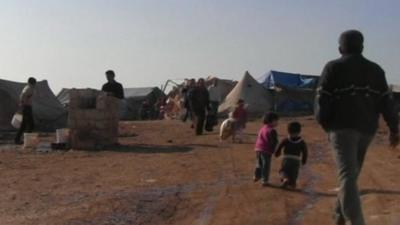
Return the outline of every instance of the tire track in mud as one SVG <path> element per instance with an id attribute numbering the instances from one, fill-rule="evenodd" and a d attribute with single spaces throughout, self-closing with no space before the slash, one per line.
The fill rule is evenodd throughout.
<path id="1" fill-rule="evenodd" d="M 304 167 L 303 172 L 308 179 L 308 181 L 305 186 L 303 190 L 299 191 L 306 194 L 307 198 L 304 204 L 300 208 L 296 210 L 296 213 L 289 218 L 287 225 L 301 225 L 305 214 L 314 208 L 316 204 L 320 201 L 321 196 L 322 195 L 315 190 L 316 185 L 322 180 L 321 176 L 311 169 L 309 164 L 308 166 Z M 327 150 L 323 143 L 318 142 L 311 147 L 315 152 L 315 156 L 308 161 L 316 162 L 320 162 L 328 157 Z"/>

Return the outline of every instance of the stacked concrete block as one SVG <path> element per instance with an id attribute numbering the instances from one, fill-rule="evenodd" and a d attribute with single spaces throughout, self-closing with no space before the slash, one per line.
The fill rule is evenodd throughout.
<path id="1" fill-rule="evenodd" d="M 89 89 L 73 89 L 70 94 L 68 126 L 70 128 L 71 146 L 73 149 L 92 150 L 101 149 L 112 146 L 118 143 L 119 102 L 116 98 L 107 96 L 105 93 L 95 90 Z"/>

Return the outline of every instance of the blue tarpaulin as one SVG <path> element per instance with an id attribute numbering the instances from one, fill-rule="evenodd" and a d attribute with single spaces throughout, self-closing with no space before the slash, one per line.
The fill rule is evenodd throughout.
<path id="1" fill-rule="evenodd" d="M 319 76 L 306 75 L 283 72 L 282 72 L 271 70 L 258 79 L 258 80 L 264 87 L 269 89 L 273 89 L 276 87 L 286 88 L 305 89 L 315 89 L 317 85 Z"/>
<path id="2" fill-rule="evenodd" d="M 317 86 L 319 78 L 318 76 L 306 75 L 291 73 L 275 71 L 271 70 L 258 79 L 258 82 L 262 84 L 264 87 L 272 92 L 274 97 L 274 107 L 277 112 L 285 113 L 289 114 L 293 113 L 302 112 L 312 113 L 314 105 L 315 90 Z"/>

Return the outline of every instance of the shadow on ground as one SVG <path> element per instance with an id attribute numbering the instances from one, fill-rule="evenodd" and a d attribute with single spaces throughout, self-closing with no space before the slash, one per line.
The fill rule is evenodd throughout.
<path id="1" fill-rule="evenodd" d="M 112 149 L 106 150 L 109 151 L 116 152 L 137 153 L 143 154 L 164 153 L 181 153 L 188 152 L 193 150 L 193 148 L 187 146 L 173 145 L 164 146 L 158 145 L 134 145 L 136 144 L 129 145 L 125 144 L 119 146 Z"/>

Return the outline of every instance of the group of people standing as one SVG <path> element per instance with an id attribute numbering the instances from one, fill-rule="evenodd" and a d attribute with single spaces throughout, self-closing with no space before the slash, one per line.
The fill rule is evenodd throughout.
<path id="1" fill-rule="evenodd" d="M 184 96 L 184 107 L 186 110 L 183 120 L 184 122 L 189 119 L 192 121 L 192 126 L 195 130 L 196 135 L 202 135 L 207 125 L 207 130 L 213 130 L 209 128 L 217 124 L 215 120 L 213 125 L 211 121 L 206 121 L 209 123 L 205 124 L 206 120 L 206 116 L 215 113 L 215 118 L 216 120 L 216 112 L 213 112 L 210 103 L 210 95 L 209 91 L 206 86 L 205 80 L 201 77 L 197 82 L 193 79 L 190 79 L 185 86 L 182 91 L 182 95 Z"/>

